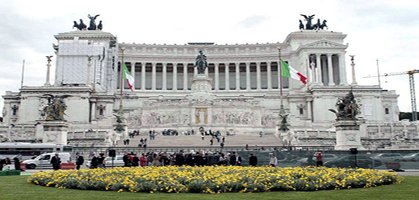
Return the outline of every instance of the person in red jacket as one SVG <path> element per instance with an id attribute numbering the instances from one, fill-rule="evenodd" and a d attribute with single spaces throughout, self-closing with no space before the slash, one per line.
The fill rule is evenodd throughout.
<path id="1" fill-rule="evenodd" d="M 321 152 L 317 152 L 315 155 L 316 159 L 316 166 L 323 166 L 323 157 Z"/>
<path id="2" fill-rule="evenodd" d="M 139 160 L 140 162 L 140 166 L 142 167 L 147 166 L 147 159 L 144 153 L 143 152 Z"/>

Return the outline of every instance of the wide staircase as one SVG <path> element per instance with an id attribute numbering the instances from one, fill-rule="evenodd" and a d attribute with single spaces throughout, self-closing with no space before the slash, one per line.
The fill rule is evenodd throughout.
<path id="1" fill-rule="evenodd" d="M 212 147 L 219 147 L 223 136 L 220 137 L 220 144 L 214 137 L 213 141 L 213 145 L 210 145 L 211 136 L 204 136 L 203 140 L 200 134 L 190 135 L 166 136 L 158 134 L 160 135 L 156 135 L 154 140 L 150 140 L 149 136 L 142 135 L 136 136 L 133 138 L 129 138 L 129 145 L 124 145 L 123 141 L 121 140 L 117 142 L 117 147 L 138 147 L 141 138 L 147 138 L 147 147 Z M 247 144 L 249 148 L 268 146 L 282 146 L 280 139 L 275 136 L 271 134 L 260 136 L 257 134 L 239 134 L 241 135 L 224 136 L 225 138 L 224 147 L 234 146 L 236 147 L 240 146 L 244 148 Z"/>

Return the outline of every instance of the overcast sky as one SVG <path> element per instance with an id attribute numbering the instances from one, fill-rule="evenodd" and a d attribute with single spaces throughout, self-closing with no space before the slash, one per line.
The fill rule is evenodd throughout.
<path id="1" fill-rule="evenodd" d="M 45 0 L 40 1 L 28 0 L 2 0 L 0 7 L 0 66 L 1 70 L 0 81 L 0 94 L 4 95 L 7 90 L 16 91 L 20 88 L 22 60 L 26 59 L 24 85 L 41 85 L 45 83 L 46 67 L 46 55 L 53 55 L 52 43 L 56 42 L 54 35 L 63 32 L 72 31 L 73 20 L 83 19 L 87 23 L 87 14 L 100 14 L 99 20 L 103 20 L 103 31 L 110 32 L 118 37 L 119 42 L 131 43 L 182 44 L 189 42 L 213 42 L 220 44 L 282 42 L 289 33 L 298 30 L 298 20 L 303 18 L 299 14 L 316 14 L 315 18 L 326 19 L 330 30 L 347 34 L 345 42 L 349 44 L 347 55 L 355 55 L 358 84 L 378 85 L 377 78 L 361 78 L 376 73 L 376 59 L 379 59 L 381 73 L 408 71 L 415 68 L 419 69 L 417 62 L 419 55 L 419 1 L 409 0 L 353 0 L 349 1 L 327 0 L 316 1 L 306 0 L 279 1 L 275 0 L 228 0 L 195 1 L 191 0 L 160 0 L 136 1 L 132 0 L 100 1 L 73 0 L 69 1 Z M 381 78 L 383 89 L 395 90 L 399 95 L 399 107 L 401 111 L 411 112 L 408 75 Z M 346 57 L 348 81 L 351 81 L 349 57 Z M 0 99 L 0 107 L 3 107 L 3 99 Z M 416 83 L 419 83 L 419 78 L 416 74 Z M 55 61 L 51 70 L 55 71 Z"/>

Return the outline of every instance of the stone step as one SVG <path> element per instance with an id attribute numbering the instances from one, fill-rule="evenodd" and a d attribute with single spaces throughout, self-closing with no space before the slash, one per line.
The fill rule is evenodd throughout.
<path id="1" fill-rule="evenodd" d="M 155 140 L 150 140 L 149 136 L 147 139 L 147 146 L 150 147 L 181 146 L 179 147 L 196 146 L 211 146 L 210 143 L 211 136 L 204 136 L 204 140 L 202 140 L 201 135 L 193 135 L 185 136 L 187 135 L 171 136 L 164 136 L 160 135 L 156 136 Z M 277 137 L 273 135 L 265 135 L 261 137 L 258 135 L 235 135 L 233 136 L 225 136 L 225 141 L 224 146 L 246 146 L 246 144 L 250 146 L 278 146 L 282 145 L 281 141 Z M 123 141 L 121 140 L 117 142 L 117 146 L 122 146 L 137 147 L 140 142 L 140 138 L 147 138 L 143 136 L 136 136 L 130 139 L 129 145 L 123 145 Z M 213 146 L 220 146 L 216 139 L 213 139 Z"/>

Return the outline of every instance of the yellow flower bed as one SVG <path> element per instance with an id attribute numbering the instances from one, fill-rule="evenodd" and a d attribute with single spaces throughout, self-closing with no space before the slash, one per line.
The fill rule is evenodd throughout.
<path id="1" fill-rule="evenodd" d="M 201 167 L 194 167 L 184 166 L 182 167 L 172 166 L 160 167 L 114 168 L 105 169 L 63 170 L 36 173 L 28 178 L 28 182 L 44 186 L 62 188 L 67 188 L 89 190 L 103 190 L 139 192 L 161 192 L 176 193 L 183 192 L 206 193 L 237 192 L 293 191 L 308 191 L 338 189 L 361 188 L 367 188 L 376 186 L 401 182 L 402 178 L 395 173 L 390 172 L 367 169 L 323 168 L 309 167 L 304 168 L 300 167 L 289 168 L 269 167 L 213 166 Z"/>

